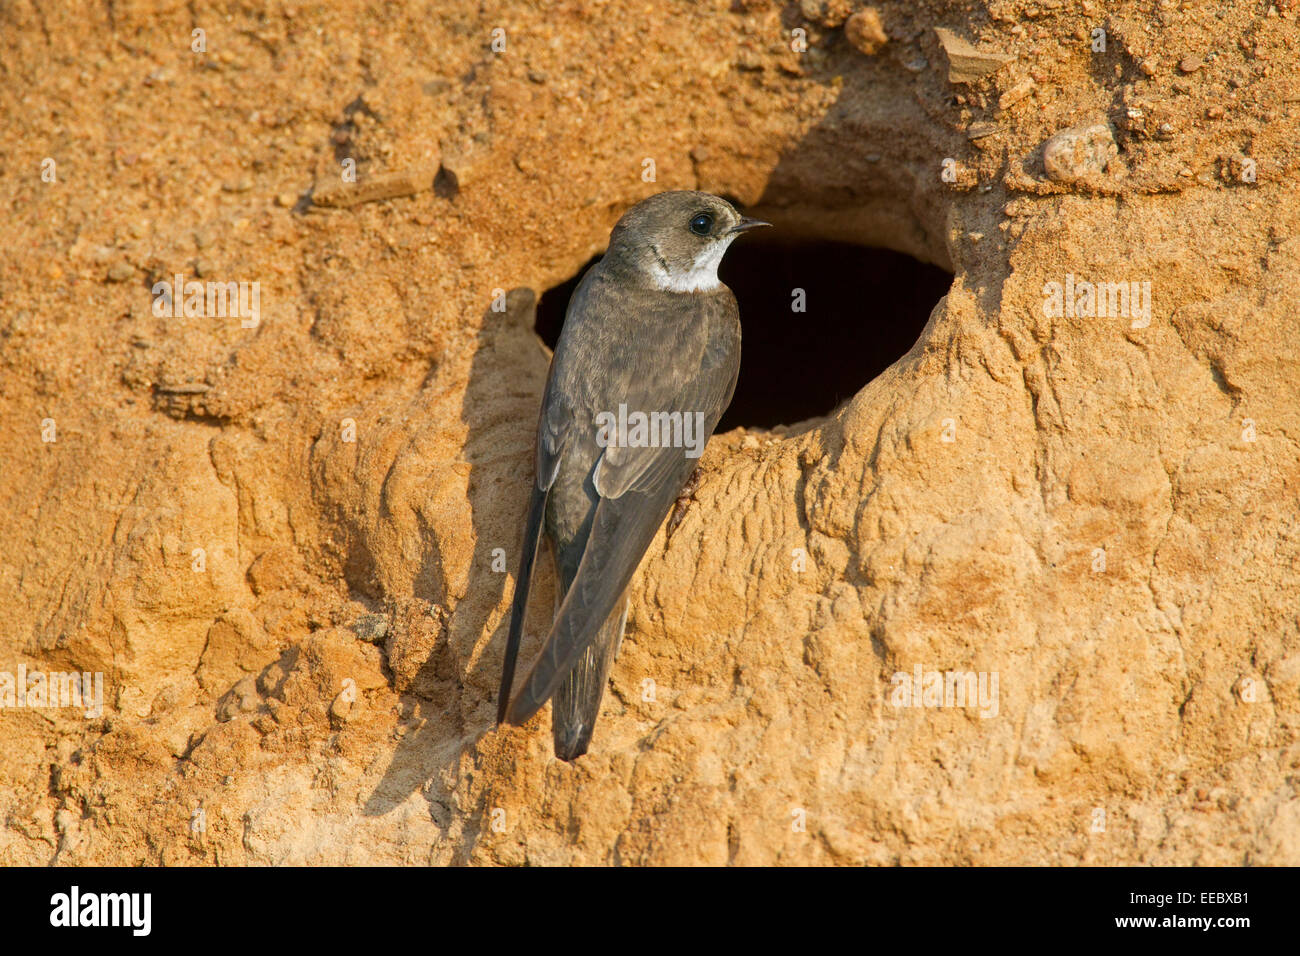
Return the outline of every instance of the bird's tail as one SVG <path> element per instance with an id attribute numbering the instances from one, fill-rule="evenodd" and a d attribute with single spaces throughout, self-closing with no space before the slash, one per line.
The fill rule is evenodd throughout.
<path id="1" fill-rule="evenodd" d="M 596 638 L 582 655 L 552 699 L 552 723 L 554 751 L 559 759 L 570 761 L 586 753 L 592 734 L 611 667 L 620 647 L 627 618 L 628 605 L 626 592 L 601 628 Z"/>
<path id="2" fill-rule="evenodd" d="M 516 581 L 512 610 L 498 699 L 497 724 L 504 722 L 511 694 L 518 651 L 521 641 L 535 559 L 540 536 L 548 492 L 534 485 L 532 493 L 521 553 L 520 571 Z"/>

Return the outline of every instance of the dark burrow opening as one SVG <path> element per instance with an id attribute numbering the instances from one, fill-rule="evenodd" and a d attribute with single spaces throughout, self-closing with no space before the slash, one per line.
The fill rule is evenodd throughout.
<path id="1" fill-rule="evenodd" d="M 948 292 L 953 274 L 892 250 L 832 241 L 785 242 L 748 236 L 732 245 L 719 270 L 720 278 L 735 292 L 740 308 L 743 340 L 741 372 L 733 401 L 718 427 L 719 432 L 739 426 L 771 427 L 827 414 L 912 348 L 937 301 Z M 543 293 L 538 306 L 535 330 L 551 349 L 556 346 L 570 296 L 595 258 L 570 280 Z M 803 291 L 804 312 L 793 311 L 798 289 Z"/>

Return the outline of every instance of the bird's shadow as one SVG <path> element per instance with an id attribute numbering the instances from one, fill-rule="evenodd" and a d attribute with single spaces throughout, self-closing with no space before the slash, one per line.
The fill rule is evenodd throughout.
<path id="1" fill-rule="evenodd" d="M 459 413 L 466 433 L 460 460 L 469 466 L 467 493 L 474 547 L 462 595 L 451 595 L 457 575 L 443 565 L 443 549 L 426 547 L 417 579 L 434 592 L 416 596 L 453 609 L 439 621 L 397 618 L 392 627 L 438 627 L 433 648 L 402 696 L 399 726 L 406 729 L 382 778 L 364 804 L 365 816 L 385 815 L 423 787 L 434 822 L 445 830 L 451 823 L 450 793 L 462 753 L 492 728 L 508 615 L 498 615 L 508 583 L 517 569 L 524 517 L 532 474 L 537 415 L 550 358 L 534 331 L 537 296 L 530 288 L 513 288 L 504 298 L 504 310 L 487 309 L 478 331 Z M 540 561 L 533 606 L 548 604 L 544 593 L 551 585 L 546 566 Z M 454 371 L 443 380 L 436 369 L 425 383 L 426 389 L 445 389 Z M 521 648 L 520 661 L 529 659 L 537 639 Z"/>

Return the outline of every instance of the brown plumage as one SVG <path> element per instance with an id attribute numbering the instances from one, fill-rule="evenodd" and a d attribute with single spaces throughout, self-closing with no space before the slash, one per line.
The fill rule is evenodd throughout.
<path id="1" fill-rule="evenodd" d="M 626 590 L 644 554 L 697 463 L 697 455 L 731 400 L 740 366 L 740 327 L 735 297 L 716 277 L 716 267 L 731 240 L 759 222 L 743 218 L 726 200 L 700 192 L 667 192 L 648 198 L 628 211 L 614 228 L 606 255 L 586 274 L 572 297 L 550 370 L 538 427 L 536 470 L 502 678 L 497 719 L 520 725 L 554 695 L 552 722 L 556 756 L 569 761 L 586 752 L 610 668 L 621 641 L 626 612 Z M 543 531 L 552 544 L 562 596 L 544 648 L 512 700 L 510 694 L 536 549 Z M 600 428 L 622 405 L 630 412 L 679 417 L 702 426 L 694 447 L 649 447 Z"/>

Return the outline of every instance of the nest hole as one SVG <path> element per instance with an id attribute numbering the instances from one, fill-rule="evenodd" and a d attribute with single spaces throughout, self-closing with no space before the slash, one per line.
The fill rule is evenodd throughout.
<path id="1" fill-rule="evenodd" d="M 718 426 L 719 432 L 738 427 L 769 428 L 827 415 L 912 348 L 939 299 L 948 292 L 953 274 L 900 252 L 836 241 L 786 242 L 747 236 L 729 248 L 718 275 L 733 290 L 739 303 L 743 337 L 741 370 L 733 401 Z M 570 296 L 596 256 L 570 279 L 544 292 L 537 307 L 535 331 L 552 350 L 559 338 Z"/>

